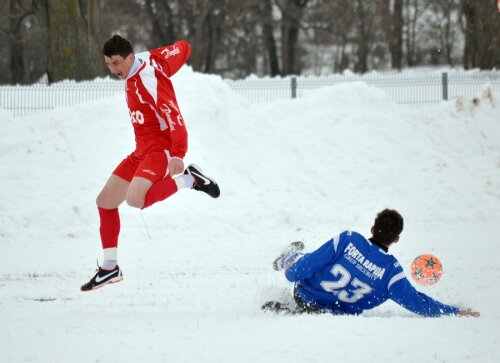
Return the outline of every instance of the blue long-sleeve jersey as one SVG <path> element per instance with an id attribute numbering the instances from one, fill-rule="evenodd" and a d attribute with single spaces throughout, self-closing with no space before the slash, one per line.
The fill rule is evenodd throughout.
<path id="1" fill-rule="evenodd" d="M 290 282 L 296 282 L 295 291 L 301 300 L 314 306 L 327 309 L 335 313 L 360 314 L 365 310 L 374 308 L 387 300 L 391 299 L 403 307 L 419 315 L 434 317 L 442 315 L 456 315 L 460 309 L 441 303 L 416 290 L 406 278 L 402 268 L 396 258 L 368 240 L 358 233 L 349 231 L 345 231 L 332 239 L 313 252 L 306 254 L 288 269 L 284 272 Z"/>

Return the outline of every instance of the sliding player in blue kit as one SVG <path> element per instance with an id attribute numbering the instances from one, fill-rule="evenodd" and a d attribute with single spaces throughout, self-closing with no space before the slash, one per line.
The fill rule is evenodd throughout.
<path id="1" fill-rule="evenodd" d="M 290 282 L 294 282 L 294 297 L 298 308 L 292 309 L 278 302 L 268 302 L 262 306 L 262 310 L 285 311 L 296 313 L 328 312 L 334 314 L 346 314 L 359 315 L 365 310 L 372 309 L 390 299 L 410 311 L 423 316 L 436 317 L 444 315 L 469 316 L 478 317 L 479 313 L 466 309 L 462 310 L 457 307 L 441 303 L 416 290 L 407 279 L 397 259 L 388 253 L 389 246 L 399 241 L 399 236 L 403 229 L 403 219 L 397 211 L 386 209 L 377 215 L 372 230 L 372 237 L 367 239 L 360 234 L 352 231 L 346 231 L 328 241 L 315 251 L 306 254 L 300 253 L 304 246 L 302 242 L 295 242 L 274 261 L 275 270 L 285 270 L 285 276 Z"/>

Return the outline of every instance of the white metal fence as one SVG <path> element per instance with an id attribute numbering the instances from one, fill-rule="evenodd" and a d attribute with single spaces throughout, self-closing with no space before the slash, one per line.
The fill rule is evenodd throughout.
<path id="1" fill-rule="evenodd" d="M 381 89 L 391 96 L 396 103 L 412 105 L 416 107 L 428 106 L 443 101 L 463 97 L 475 97 L 484 87 L 489 86 L 495 93 L 500 93 L 500 71 L 454 71 L 450 72 L 383 73 L 377 73 L 362 75 L 334 75 L 322 77 L 294 77 L 278 79 L 249 79 L 233 81 L 227 81 L 231 88 L 248 99 L 252 102 L 265 102 L 278 99 L 301 97 L 316 88 L 348 82 L 363 82 Z"/>
<path id="2" fill-rule="evenodd" d="M 415 107 L 423 107 L 437 103 L 441 101 L 461 97 L 475 97 L 484 87 L 489 86 L 493 92 L 500 93 L 500 71 L 454 71 L 450 72 L 380 73 L 361 75 L 334 75 L 322 77 L 251 78 L 240 80 L 226 80 L 227 84 L 237 93 L 248 99 L 251 103 L 267 102 L 282 99 L 301 97 L 316 88 L 347 82 L 361 81 L 379 88 L 386 92 L 394 99 L 396 103 L 409 104 Z M 75 104 L 109 97 L 123 92 L 123 81 L 102 79 L 88 82 L 78 82 L 68 81 L 50 85 L 38 84 L 27 86 L 0 86 L 0 108 L 9 110 L 14 116 L 18 116 L 50 109 L 61 106 L 71 106 Z"/>

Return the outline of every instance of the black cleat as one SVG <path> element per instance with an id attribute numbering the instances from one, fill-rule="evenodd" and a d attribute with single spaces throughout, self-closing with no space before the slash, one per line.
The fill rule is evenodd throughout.
<path id="1" fill-rule="evenodd" d="M 304 243 L 300 241 L 296 241 L 291 243 L 273 262 L 273 269 L 277 271 L 283 270 L 284 268 L 282 264 L 284 259 L 304 249 Z"/>
<path id="2" fill-rule="evenodd" d="M 271 312 L 279 314 L 288 315 L 296 315 L 306 313 L 307 311 L 300 307 L 293 304 L 282 303 L 277 301 L 269 301 L 261 306 L 261 310 L 265 312 Z"/>
<path id="3" fill-rule="evenodd" d="M 203 174 L 202 170 L 198 166 L 194 164 L 190 164 L 186 169 L 184 173 L 193 176 L 195 183 L 193 186 L 193 189 L 198 190 L 204 192 L 213 198 L 218 198 L 220 195 L 220 190 L 216 182 L 212 179 Z"/>
<path id="4" fill-rule="evenodd" d="M 117 283 L 123 280 L 122 272 L 118 265 L 112 270 L 105 270 L 100 267 L 98 268 L 97 272 L 93 278 L 87 283 L 81 286 L 81 291 L 88 291 L 95 290 L 109 284 Z"/>
<path id="5" fill-rule="evenodd" d="M 291 313 L 292 309 L 286 304 L 276 301 L 269 301 L 267 302 L 261 306 L 261 310 L 266 311 L 268 311 L 278 313 Z"/>

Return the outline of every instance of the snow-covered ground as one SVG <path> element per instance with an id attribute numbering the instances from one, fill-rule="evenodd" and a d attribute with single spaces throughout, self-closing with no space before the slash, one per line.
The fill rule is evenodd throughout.
<path id="1" fill-rule="evenodd" d="M 500 95 L 478 96 L 478 106 L 468 100 L 444 102 L 435 107 L 418 110 L 396 104 L 382 91 L 358 82 L 317 90 L 300 99 L 253 105 L 235 95 L 221 79 L 183 69 L 173 80 L 190 135 L 190 149 L 185 162 L 195 162 L 220 183 L 222 195 L 218 200 L 188 189 L 142 212 L 122 205 L 119 259 L 125 281 L 87 294 L 78 290 L 93 274 L 97 259 L 102 260 L 95 198 L 115 166 L 134 147 L 133 134 L 123 96 L 18 118 L 0 109 L 0 201 L 0 362 L 8 362 L 338 362 L 497 362 L 500 355 L 499 270 L 500 242 Z M 359 317 L 287 316 L 264 313 L 259 308 L 267 300 L 289 300 L 292 287 L 281 273 L 272 271 L 271 262 L 287 243 L 300 239 L 306 242 L 306 250 L 314 249 L 339 232 L 349 228 L 368 235 L 375 214 L 385 207 L 396 208 L 406 219 L 401 241 L 390 250 L 408 270 L 411 260 L 420 253 L 434 253 L 444 264 L 444 276 L 438 285 L 419 289 L 446 303 L 481 311 L 481 318 L 420 318 L 389 302 Z"/>

